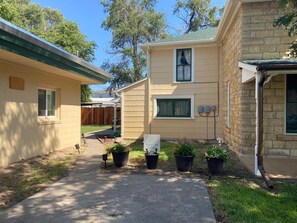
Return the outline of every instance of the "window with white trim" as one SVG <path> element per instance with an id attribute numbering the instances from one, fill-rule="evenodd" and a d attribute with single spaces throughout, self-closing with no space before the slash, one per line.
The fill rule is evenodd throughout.
<path id="1" fill-rule="evenodd" d="M 287 85 L 286 94 L 286 133 L 290 133 L 297 134 L 297 75 L 287 75 L 286 82 L 287 80 L 286 87 Z"/>
<path id="2" fill-rule="evenodd" d="M 228 81 L 227 84 L 227 115 L 226 124 L 229 129 L 230 127 L 230 81 Z"/>
<path id="3" fill-rule="evenodd" d="M 154 117 L 159 118 L 179 118 L 181 119 L 186 118 L 186 119 L 190 118 L 194 118 L 194 95 L 183 95 L 177 96 L 172 95 L 168 96 L 155 96 L 154 99 Z"/>
<path id="4" fill-rule="evenodd" d="M 38 116 L 41 117 L 55 117 L 56 115 L 56 92 L 55 90 L 43 89 L 38 89 Z"/>
<path id="5" fill-rule="evenodd" d="M 190 48 L 186 48 L 188 49 L 176 49 L 176 59 L 175 78 L 176 82 L 191 82 L 192 80 L 192 49 Z"/>

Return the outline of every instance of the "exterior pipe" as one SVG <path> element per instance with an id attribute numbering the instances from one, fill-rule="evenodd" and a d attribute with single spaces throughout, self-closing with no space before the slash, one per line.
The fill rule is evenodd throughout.
<path id="1" fill-rule="evenodd" d="M 154 115 L 150 113 L 150 92 L 151 70 L 151 48 L 152 47 L 148 46 L 147 51 L 147 133 L 150 134 L 151 134 L 151 115 Z"/>
<path id="2" fill-rule="evenodd" d="M 257 161 L 258 169 L 262 176 L 262 177 L 266 184 L 268 188 L 273 189 L 273 185 L 272 182 L 269 177 L 264 168 L 263 159 L 263 153 L 264 155 L 263 146 L 263 100 L 264 84 L 266 80 L 266 75 L 262 71 L 258 80 L 257 100 L 257 140 L 256 138 L 257 144 Z"/>

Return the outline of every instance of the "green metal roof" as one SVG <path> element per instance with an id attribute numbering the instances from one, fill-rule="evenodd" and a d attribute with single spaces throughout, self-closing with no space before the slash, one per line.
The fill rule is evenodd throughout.
<path id="1" fill-rule="evenodd" d="M 48 65 L 88 78 L 94 81 L 106 83 L 110 79 L 111 75 L 98 68 L 79 58 L 52 44 L 22 29 L 12 24 L 1 18 L 0 19 L 0 49 L 1 49 L 17 54 Z"/>
<path id="2" fill-rule="evenodd" d="M 204 30 L 200 30 L 195 32 L 188 33 L 186 34 L 168 38 L 166 39 L 164 39 L 153 42 L 151 43 L 155 43 L 172 42 L 176 42 L 189 41 L 193 41 L 198 40 L 196 41 L 203 40 L 210 40 L 214 39 L 218 29 L 217 27 L 212 27 L 214 28 L 209 28 Z"/>

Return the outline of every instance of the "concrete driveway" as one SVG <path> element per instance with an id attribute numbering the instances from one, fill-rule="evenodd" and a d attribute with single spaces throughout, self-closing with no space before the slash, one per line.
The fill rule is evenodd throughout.
<path id="1" fill-rule="evenodd" d="M 94 222 L 103 223 L 152 223 L 209 222 L 215 222 L 214 216 L 205 184 L 202 179 L 170 176 L 161 176 L 129 174 L 108 174 L 100 172 L 99 164 L 100 160 L 98 153 L 101 145 L 94 140 L 88 138 L 87 143 L 89 145 L 84 157 L 79 161 L 77 169 L 69 176 L 57 182 L 50 186 L 45 190 L 30 197 L 4 212 L 0 213 L 0 222 L 47 223 Z"/>

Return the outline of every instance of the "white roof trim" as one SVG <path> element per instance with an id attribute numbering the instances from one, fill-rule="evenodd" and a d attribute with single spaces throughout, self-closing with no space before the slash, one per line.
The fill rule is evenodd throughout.
<path id="1" fill-rule="evenodd" d="M 241 68 L 242 78 L 242 83 L 247 83 L 255 79 L 257 75 L 258 75 L 262 72 L 257 70 L 257 66 L 256 65 L 252 65 L 241 62 L 239 62 L 239 68 Z M 269 70 L 265 71 L 268 76 L 273 76 L 281 74 L 296 74 L 297 72 L 297 70 Z"/>
<path id="2" fill-rule="evenodd" d="M 212 39 L 196 40 L 189 40 L 177 41 L 163 42 L 149 43 L 143 44 L 140 46 L 142 49 L 146 49 L 147 47 L 160 46 L 169 46 L 185 44 L 191 44 L 208 43 L 215 43 L 217 42 L 213 39 L 215 38 L 210 38 Z"/>
<path id="3" fill-rule="evenodd" d="M 147 80 L 147 76 L 146 78 L 140 80 L 133 83 L 129 85 L 119 89 L 115 91 L 116 93 L 121 92 L 127 89 L 128 88 L 132 87 L 138 84 Z"/>

